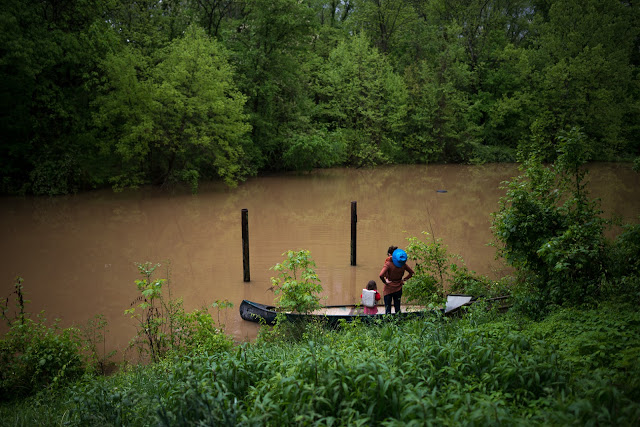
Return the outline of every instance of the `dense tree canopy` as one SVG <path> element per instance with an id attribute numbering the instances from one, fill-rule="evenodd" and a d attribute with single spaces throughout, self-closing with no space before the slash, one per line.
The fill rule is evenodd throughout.
<path id="1" fill-rule="evenodd" d="M 320 105 L 319 120 L 328 124 L 330 130 L 342 140 L 347 148 L 347 159 L 350 164 L 360 165 L 381 163 L 387 160 L 388 154 L 393 152 L 403 128 L 406 114 L 407 90 L 400 76 L 396 75 L 385 58 L 376 48 L 371 47 L 364 36 L 356 36 L 341 43 L 331 52 L 318 77 L 316 88 Z"/>
<path id="2" fill-rule="evenodd" d="M 119 52 L 107 56 L 104 62 L 104 83 L 94 102 L 96 126 L 109 138 L 102 139 L 102 151 L 114 155 L 120 165 L 120 173 L 110 179 L 117 187 L 143 183 L 149 177 L 160 183 L 176 180 L 184 181 L 196 188 L 199 176 L 220 177 L 231 186 L 241 177 L 243 156 L 242 141 L 250 128 L 243 112 L 245 97 L 237 91 L 233 79 L 233 72 L 219 43 L 206 37 L 202 28 L 189 27 L 182 38 L 176 39 L 164 48 L 155 50 L 153 56 L 147 56 L 135 46 L 127 45 Z"/>
<path id="3" fill-rule="evenodd" d="M 549 162 L 557 157 L 558 135 L 575 126 L 582 128 L 594 159 L 632 158 L 640 155 L 640 6 L 627 0 L 244 0 L 50 1 L 8 0 L 0 11 L 0 167 L 2 192 L 58 194 L 107 185 L 120 187 L 150 183 L 184 182 L 196 189 L 200 179 L 222 179 L 231 185 L 249 174 L 272 170 L 301 170 L 338 165 L 362 166 L 387 162 L 467 162 L 512 161 L 536 151 Z"/>

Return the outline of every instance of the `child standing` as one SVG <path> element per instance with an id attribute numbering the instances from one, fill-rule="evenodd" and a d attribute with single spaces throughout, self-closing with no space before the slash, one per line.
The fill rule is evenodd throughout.
<path id="1" fill-rule="evenodd" d="M 362 302 L 363 307 L 364 305 L 364 314 L 371 315 L 377 314 L 377 302 L 382 298 L 377 290 L 377 286 L 375 281 L 372 280 L 368 282 L 366 289 L 363 289 L 361 296 Z"/>

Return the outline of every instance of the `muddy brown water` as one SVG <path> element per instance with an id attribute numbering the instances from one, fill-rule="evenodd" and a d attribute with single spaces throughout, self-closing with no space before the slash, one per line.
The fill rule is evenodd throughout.
<path id="1" fill-rule="evenodd" d="M 203 185 L 197 195 L 149 188 L 119 193 L 106 190 L 58 198 L 0 198 L 0 298 L 10 295 L 14 278 L 21 275 L 32 314 L 44 309 L 47 319 L 59 318 L 61 326 L 82 325 L 96 314 L 103 314 L 108 321 L 107 348 L 122 351 L 135 333 L 135 322 L 123 313 L 139 295 L 133 280 L 140 278 L 135 263 L 148 261 L 161 263 L 157 277 L 169 277 L 171 297 L 182 297 L 188 311 L 217 300 L 229 300 L 235 307 L 220 312 L 220 320 L 237 341 L 254 340 L 259 325 L 240 319 L 238 308 L 243 298 L 269 304 L 275 300 L 270 288 L 271 267 L 283 260 L 282 253 L 288 250 L 308 249 L 316 263 L 328 305 L 356 302 L 366 282 L 378 277 L 389 245 L 406 246 L 406 238 L 430 231 L 443 240 L 451 252 L 462 256 L 471 270 L 497 278 L 506 272 L 487 243 L 491 241 L 490 214 L 498 209 L 498 199 L 505 194 L 499 183 L 519 174 L 515 164 L 492 164 L 479 166 L 447 165 L 394 166 L 369 169 L 329 169 L 302 175 L 292 174 L 254 178 L 231 190 L 216 184 Z M 637 223 L 640 212 L 640 175 L 632 171 L 629 164 L 593 164 L 589 176 L 592 195 L 602 198 L 604 211 Z M 251 282 L 243 282 L 241 231 L 241 211 L 248 208 Z M 351 201 L 357 201 L 357 266 L 350 266 Z"/>

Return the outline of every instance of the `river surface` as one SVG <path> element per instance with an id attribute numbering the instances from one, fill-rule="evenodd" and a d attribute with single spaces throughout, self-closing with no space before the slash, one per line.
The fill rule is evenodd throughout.
<path id="1" fill-rule="evenodd" d="M 288 174 L 250 179 L 233 190 L 214 183 L 202 185 L 198 194 L 146 188 L 118 193 L 104 190 L 57 198 L 0 197 L 0 299 L 10 295 L 15 276 L 23 277 L 29 312 L 45 311 L 47 319 L 61 318 L 61 326 L 82 325 L 96 314 L 103 314 L 108 322 L 107 348 L 122 351 L 135 333 L 135 322 L 123 313 L 139 295 L 134 281 L 140 277 L 135 263 L 149 261 L 162 264 L 155 277 L 169 278 L 171 297 L 182 297 L 187 311 L 209 304 L 216 300 L 229 300 L 235 307 L 220 312 L 220 320 L 237 341 L 253 340 L 259 327 L 240 318 L 238 308 L 243 299 L 272 304 L 274 296 L 270 288 L 271 267 L 282 261 L 285 250 L 309 249 L 324 287 L 325 304 L 346 304 L 358 301 L 362 289 L 369 280 L 376 279 L 385 259 L 388 245 L 406 246 L 406 238 L 428 231 L 442 239 L 451 253 L 461 255 L 470 269 L 497 279 L 507 271 L 491 247 L 490 214 L 498 209 L 498 200 L 505 192 L 500 183 L 520 173 L 515 164 L 491 164 L 479 166 L 447 165 L 392 166 L 369 169 L 321 169 L 305 175 Z M 589 176 L 591 194 L 602 199 L 604 212 L 636 223 L 640 214 L 640 175 L 632 171 L 629 164 L 593 164 Z M 243 282 L 241 209 L 248 209 L 251 282 Z M 357 266 L 350 266 L 351 201 L 357 201 Z"/>

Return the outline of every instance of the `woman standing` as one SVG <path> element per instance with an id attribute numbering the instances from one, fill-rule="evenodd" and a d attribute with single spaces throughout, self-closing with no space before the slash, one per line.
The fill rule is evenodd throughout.
<path id="1" fill-rule="evenodd" d="M 414 275 L 414 271 L 406 264 L 407 256 L 406 252 L 401 249 L 395 249 L 391 256 L 391 260 L 387 259 L 379 276 L 384 284 L 384 292 L 385 314 L 391 314 L 391 307 L 392 301 L 395 308 L 395 314 L 400 313 L 401 298 L 403 284 Z M 405 272 L 408 272 L 408 276 L 404 277 Z"/>

